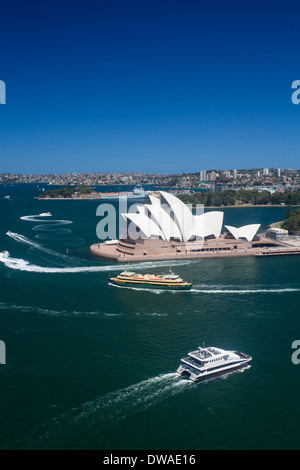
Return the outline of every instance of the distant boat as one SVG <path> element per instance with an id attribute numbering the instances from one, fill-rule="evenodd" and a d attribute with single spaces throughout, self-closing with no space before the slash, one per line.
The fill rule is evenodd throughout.
<path id="1" fill-rule="evenodd" d="M 100 194 L 101 199 L 110 200 L 118 200 L 123 198 L 132 199 L 146 199 L 148 196 L 147 192 L 145 192 L 144 188 L 141 186 L 137 186 L 132 190 L 134 191 L 122 192 L 101 193 Z"/>

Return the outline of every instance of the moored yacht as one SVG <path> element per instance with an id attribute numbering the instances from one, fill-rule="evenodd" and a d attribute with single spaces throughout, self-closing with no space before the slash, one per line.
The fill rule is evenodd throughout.
<path id="1" fill-rule="evenodd" d="M 243 353 L 236 351 L 228 351 L 214 347 L 203 348 L 199 347 L 196 351 L 190 352 L 187 357 L 181 359 L 181 364 L 177 370 L 178 375 L 187 376 L 192 381 L 196 382 L 197 381 L 204 380 L 232 372 L 245 367 L 252 359 L 252 357 Z"/>

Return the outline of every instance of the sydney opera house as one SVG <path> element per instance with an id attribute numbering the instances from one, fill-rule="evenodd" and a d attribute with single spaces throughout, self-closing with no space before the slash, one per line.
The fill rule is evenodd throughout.
<path id="1" fill-rule="evenodd" d="M 133 261 L 199 258 L 237 256 L 253 256 L 261 254 L 263 248 L 277 247 L 281 244 L 257 235 L 260 228 L 260 224 L 235 227 L 224 225 L 224 213 L 220 211 L 213 211 L 194 214 L 192 210 L 175 196 L 161 190 L 157 197 L 149 194 L 150 204 L 137 205 L 135 214 L 132 212 L 121 214 L 126 223 L 126 235 L 118 240 L 111 240 L 91 245 L 92 254 L 126 263 Z"/>

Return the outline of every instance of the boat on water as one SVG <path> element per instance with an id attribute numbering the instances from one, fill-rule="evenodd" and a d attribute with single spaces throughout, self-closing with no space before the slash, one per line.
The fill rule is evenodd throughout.
<path id="1" fill-rule="evenodd" d="M 146 192 L 142 186 L 137 186 L 132 190 L 134 191 L 117 192 L 105 193 L 100 193 L 100 196 L 101 200 L 118 200 L 123 198 L 132 199 L 145 199 L 148 197 L 148 193 Z"/>
<path id="2" fill-rule="evenodd" d="M 152 288 L 158 289 L 177 290 L 187 290 L 191 288 L 192 284 L 185 281 L 175 274 L 170 270 L 169 274 L 156 275 L 152 274 L 138 274 L 134 272 L 131 272 L 127 270 L 121 273 L 117 277 L 113 277 L 109 279 L 109 283 L 112 285 L 129 287 Z"/>
<path id="3" fill-rule="evenodd" d="M 189 352 L 186 358 L 181 359 L 181 363 L 176 372 L 181 376 L 185 376 L 194 382 L 205 380 L 232 372 L 246 367 L 252 359 L 252 357 L 241 352 L 235 351 L 228 351 L 214 347 L 203 348 L 199 347 L 196 351 Z"/>

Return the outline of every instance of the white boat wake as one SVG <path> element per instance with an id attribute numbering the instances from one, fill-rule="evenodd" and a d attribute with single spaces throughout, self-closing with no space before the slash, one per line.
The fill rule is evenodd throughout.
<path id="1" fill-rule="evenodd" d="M 114 419 L 135 413 L 155 404 L 155 403 L 179 392 L 184 389 L 193 385 L 193 383 L 179 377 L 177 373 L 167 373 L 148 379 L 115 392 L 111 392 L 104 396 L 84 404 L 76 410 L 76 422 L 85 419 L 96 413 L 102 419 L 106 417 L 110 419 L 113 417 Z"/>
<path id="2" fill-rule="evenodd" d="M 167 373 L 140 382 L 117 391 L 111 392 L 93 400 L 85 403 L 58 416 L 49 420 L 39 427 L 38 433 L 30 438 L 30 444 L 37 446 L 48 442 L 50 434 L 52 445 L 53 440 L 62 443 L 68 433 L 74 434 L 85 435 L 88 429 L 95 428 L 94 433 L 103 432 L 103 426 L 115 425 L 118 421 L 123 420 L 129 416 L 142 411 L 151 406 L 155 406 L 159 402 L 188 388 L 195 386 L 193 383 L 181 378 L 175 373 Z"/>
<path id="3" fill-rule="evenodd" d="M 60 317 L 64 316 L 68 317 L 73 316 L 71 317 L 78 316 L 99 316 L 103 318 L 107 318 L 120 317 L 124 315 L 123 312 L 117 313 L 110 313 L 103 311 L 97 310 L 93 311 L 59 310 L 53 310 L 53 309 L 34 306 L 25 305 L 17 305 L 13 303 L 4 302 L 0 302 L 0 310 L 13 311 L 21 312 L 27 314 L 32 314 L 55 316 Z"/>
<path id="4" fill-rule="evenodd" d="M 252 289 L 201 289 L 193 288 L 189 291 L 196 294 L 236 294 L 240 295 L 251 294 L 263 294 L 278 293 L 299 292 L 300 290 L 300 289 L 296 288 L 286 288 Z"/>
<path id="5" fill-rule="evenodd" d="M 14 240 L 18 242 L 29 246 L 36 249 L 44 252 L 50 255 L 52 255 L 58 257 L 62 257 L 66 259 L 70 258 L 69 257 L 65 255 L 63 255 L 53 250 L 48 249 L 42 245 L 20 234 L 9 231 L 5 234 Z"/>
<path id="6" fill-rule="evenodd" d="M 147 288 L 141 287 L 137 287 L 127 286 L 125 285 L 123 286 L 110 283 L 109 284 L 110 286 L 121 289 L 127 289 L 131 290 L 136 291 L 148 292 L 156 294 L 161 294 L 169 292 L 170 293 L 184 293 L 191 292 L 188 290 L 181 290 L 163 289 Z"/>
<path id="7" fill-rule="evenodd" d="M 93 434 L 101 433 L 110 426 L 115 426 L 117 422 L 122 421 L 135 414 L 142 412 L 148 408 L 152 407 L 169 398 L 185 391 L 193 389 L 199 386 L 203 386 L 217 380 L 227 380 L 230 376 L 244 372 L 245 368 L 240 370 L 229 373 L 217 378 L 212 378 L 200 383 L 194 383 L 181 377 L 176 373 L 166 373 L 142 381 L 116 391 L 110 392 L 91 401 L 85 403 L 49 420 L 39 427 L 38 431 L 35 435 L 30 437 L 30 445 L 35 447 L 46 445 L 50 441 L 52 446 L 55 441 L 59 445 L 63 444 L 65 437 L 69 435 L 84 436 L 93 429 Z M 19 441 L 26 445 L 26 438 Z"/>
<path id="8" fill-rule="evenodd" d="M 33 264 L 23 259 L 17 258 L 12 258 L 7 250 L 6 252 L 0 253 L 0 261 L 7 267 L 11 269 L 22 271 L 40 273 L 59 273 L 63 274 L 70 273 L 84 273 L 101 272 L 118 271 L 122 271 L 123 267 L 119 265 L 86 266 L 76 267 L 44 267 Z M 137 270 L 142 269 L 146 267 L 152 268 L 153 267 L 159 267 L 163 266 L 161 263 L 150 262 L 146 262 L 135 265 L 131 265 Z M 178 265 L 183 264 L 187 264 L 184 262 L 174 262 Z M 170 262 L 164 265 L 165 266 L 170 266 Z"/>
<path id="9" fill-rule="evenodd" d="M 229 289 L 225 288 L 221 289 L 208 288 L 204 289 L 194 288 L 187 290 L 183 290 L 161 289 L 139 287 L 125 286 L 121 286 L 109 283 L 110 286 L 122 289 L 127 289 L 137 291 L 149 292 L 155 294 L 166 294 L 164 293 L 179 294 L 186 293 L 199 294 L 236 294 L 242 295 L 249 294 L 256 294 L 260 293 L 265 294 L 274 293 L 278 293 L 299 292 L 300 289 L 296 288 L 281 288 L 259 289 Z"/>
<path id="10" fill-rule="evenodd" d="M 32 264 L 25 260 L 17 258 L 12 258 L 8 252 L 3 252 L 5 253 L 0 253 L 0 261 L 7 267 L 11 269 L 22 271 L 40 273 L 72 273 L 95 272 L 100 272 L 112 270 L 119 270 L 120 268 L 116 266 L 99 266 L 77 267 L 64 267 L 60 268 L 56 267 L 44 267 Z"/>
<path id="11" fill-rule="evenodd" d="M 20 219 L 24 221 L 31 222 L 39 223 L 40 225 L 35 226 L 32 230 L 37 231 L 57 231 L 59 226 L 69 225 L 73 223 L 72 221 L 68 220 L 49 220 L 49 217 L 53 217 L 51 213 L 40 213 L 42 214 L 34 215 L 30 215 L 21 217 Z M 68 229 L 60 229 L 61 231 L 63 230 L 69 233 L 72 232 Z"/>
<path id="12" fill-rule="evenodd" d="M 48 248 L 36 241 L 34 241 L 20 234 L 9 231 L 5 234 L 17 242 L 29 246 L 29 248 L 35 250 L 40 251 L 49 255 L 55 259 L 54 263 L 57 264 L 56 262 L 59 259 L 64 263 L 75 265 L 81 262 L 78 258 L 73 256 L 69 254 L 64 254 Z"/>
<path id="13" fill-rule="evenodd" d="M 35 215 L 31 215 L 25 216 L 20 217 L 21 220 L 32 222 L 42 222 L 44 221 L 40 219 L 46 217 L 52 217 L 52 215 L 49 211 L 48 213 L 43 213 Z"/>

